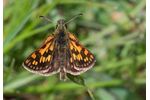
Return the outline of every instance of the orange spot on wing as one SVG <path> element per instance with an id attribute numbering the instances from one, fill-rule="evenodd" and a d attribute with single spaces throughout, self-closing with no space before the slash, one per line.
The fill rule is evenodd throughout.
<path id="1" fill-rule="evenodd" d="M 36 61 L 35 64 L 36 65 L 39 63 Z"/>
<path id="2" fill-rule="evenodd" d="M 74 61 L 76 59 L 76 55 L 74 53 L 73 55 Z"/>
<path id="3" fill-rule="evenodd" d="M 87 62 L 88 60 L 88 58 L 86 57 Z"/>
<path id="4" fill-rule="evenodd" d="M 82 49 L 79 45 L 77 48 L 78 52 L 81 52 Z"/>
<path id="5" fill-rule="evenodd" d="M 49 62 L 51 58 L 51 55 L 50 55 L 46 58 L 46 62 L 47 60 Z"/>
<path id="6" fill-rule="evenodd" d="M 77 39 L 73 34 L 69 33 L 69 37 L 73 40 L 77 40 Z"/>
<path id="7" fill-rule="evenodd" d="M 41 55 L 43 55 L 45 51 L 42 49 L 39 50 L 39 51 Z"/>
<path id="8" fill-rule="evenodd" d="M 30 56 L 34 59 L 36 58 L 36 54 L 34 53 Z"/>
<path id="9" fill-rule="evenodd" d="M 41 56 L 40 59 L 40 64 L 42 62 L 43 56 Z"/>
<path id="10" fill-rule="evenodd" d="M 85 56 L 86 55 L 88 54 L 88 50 L 85 49 L 84 52 Z"/>
<path id="11" fill-rule="evenodd" d="M 88 60 L 87 56 L 85 59 L 84 57 L 84 61 L 87 62 Z"/>
<path id="12" fill-rule="evenodd" d="M 78 60 L 81 60 L 82 58 L 81 54 L 78 54 L 77 57 Z"/>
<path id="13" fill-rule="evenodd" d="M 46 57 L 43 57 L 42 62 L 44 63 L 46 59 L 44 58 Z"/>
<path id="14" fill-rule="evenodd" d="M 89 56 L 93 59 L 94 58 L 93 55 L 91 55 Z"/>
<path id="15" fill-rule="evenodd" d="M 42 49 L 39 50 L 40 54 L 43 55 L 48 48 L 50 44 L 49 42 L 47 45 L 46 43 L 46 47 Z"/>
<path id="16" fill-rule="evenodd" d="M 70 42 L 70 49 L 73 50 L 73 46 Z"/>
<path id="17" fill-rule="evenodd" d="M 73 45 L 76 51 L 76 49 L 77 49 L 79 53 L 82 49 L 81 47 L 76 45 L 75 42 L 72 42 Z"/>
<path id="18" fill-rule="evenodd" d="M 52 44 L 49 49 L 52 51 L 53 51 L 54 47 L 54 45 Z"/>
<path id="19" fill-rule="evenodd" d="M 86 62 L 86 58 L 84 58 L 84 62 Z"/>
<path id="20" fill-rule="evenodd" d="M 90 61 L 92 61 L 92 58 L 89 58 Z"/>
<path id="21" fill-rule="evenodd" d="M 48 36 L 44 43 L 46 43 L 54 38 L 51 34 L 50 36 Z"/>
<path id="22" fill-rule="evenodd" d="M 35 60 L 31 63 L 34 65 L 36 61 Z"/>
<path id="23" fill-rule="evenodd" d="M 48 50 L 48 48 L 46 51 L 47 54 Z"/>

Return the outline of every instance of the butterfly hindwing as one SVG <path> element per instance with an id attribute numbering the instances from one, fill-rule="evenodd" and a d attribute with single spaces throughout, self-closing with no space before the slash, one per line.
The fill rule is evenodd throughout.
<path id="1" fill-rule="evenodd" d="M 54 67 L 54 63 L 53 63 L 55 58 L 54 57 L 55 51 L 54 53 L 55 45 L 54 38 L 53 36 L 49 36 L 44 42 L 40 48 L 32 53 L 24 62 L 23 64 L 26 69 L 34 73 L 36 73 L 47 76 L 48 75 L 54 74 L 54 73 L 58 72 L 58 68 L 56 67 Z"/>

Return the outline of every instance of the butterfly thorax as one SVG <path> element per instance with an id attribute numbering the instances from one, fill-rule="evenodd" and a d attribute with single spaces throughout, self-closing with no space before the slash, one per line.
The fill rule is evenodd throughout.
<path id="1" fill-rule="evenodd" d="M 59 19 L 56 26 L 55 37 L 57 37 L 56 40 L 60 45 L 64 45 L 65 46 L 67 42 L 68 37 L 66 27 L 67 27 L 65 23 L 64 19 L 60 19 L 60 21 Z"/>

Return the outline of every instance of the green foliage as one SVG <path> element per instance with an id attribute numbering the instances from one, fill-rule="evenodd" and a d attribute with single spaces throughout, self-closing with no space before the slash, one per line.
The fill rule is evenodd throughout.
<path id="1" fill-rule="evenodd" d="M 144 0 L 89 0 L 24 0 L 5 0 L 4 9 L 4 79 L 4 98 L 30 99 L 53 100 L 84 100 L 88 99 L 97 100 L 145 100 L 146 93 L 145 89 L 146 85 L 145 78 L 146 49 L 145 50 L 146 45 L 145 14 L 145 8 L 146 4 Z M 80 42 L 92 52 L 93 52 L 96 57 L 96 63 L 94 67 L 90 70 L 80 76 L 76 76 L 68 75 L 68 80 L 64 82 L 58 79 L 57 75 L 46 77 L 39 76 L 28 72 L 22 67 L 22 63 L 27 56 L 33 51 L 40 46 L 40 45 L 45 38 L 54 31 L 56 21 L 60 18 L 64 18 L 68 20 L 73 16 L 80 13 L 84 15 L 68 24 L 68 30 L 73 33 L 79 38 Z M 55 23 L 49 23 L 38 18 L 41 15 L 48 16 Z"/>

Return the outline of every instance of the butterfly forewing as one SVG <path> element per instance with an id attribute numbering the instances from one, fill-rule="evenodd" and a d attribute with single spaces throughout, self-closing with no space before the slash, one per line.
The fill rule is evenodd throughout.
<path id="1" fill-rule="evenodd" d="M 68 68 L 67 69 L 68 73 L 70 73 L 74 75 L 78 75 L 86 71 L 91 68 L 94 64 L 95 63 L 95 59 L 92 53 L 80 44 L 78 40 L 77 39 L 73 34 L 69 33 L 69 39 L 70 37 L 69 46 L 68 52 L 69 60 L 70 67 Z"/>
<path id="2" fill-rule="evenodd" d="M 49 36 L 44 42 L 40 48 L 32 53 L 24 62 L 23 64 L 26 69 L 34 73 L 39 73 L 37 74 L 45 75 L 45 76 L 57 73 L 59 69 L 58 67 L 54 65 L 55 55 L 54 57 L 55 51 L 54 53 L 55 49 L 54 51 L 55 47 L 55 40 L 53 36 Z"/>

